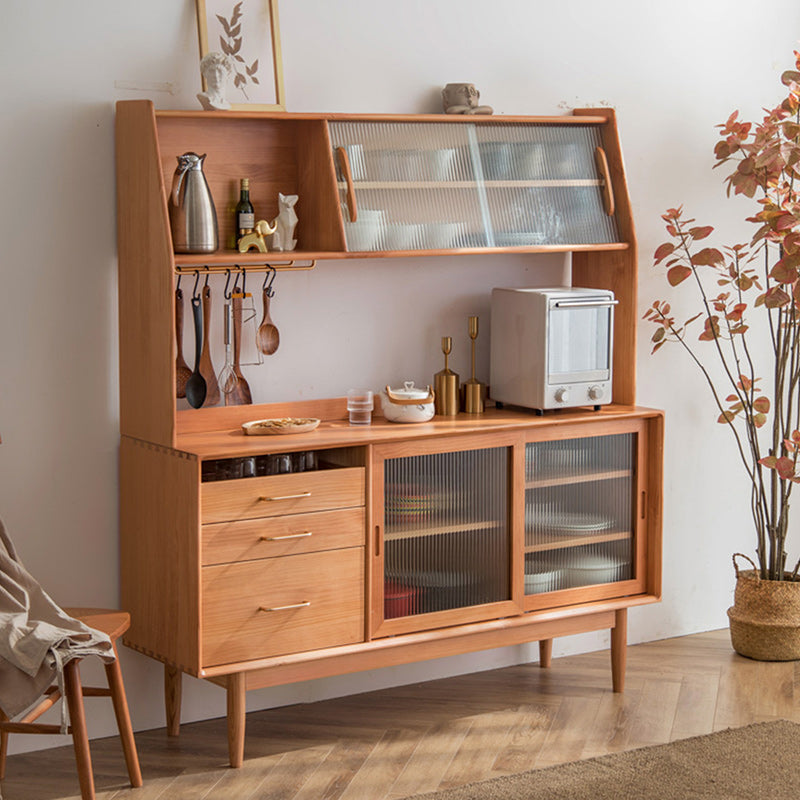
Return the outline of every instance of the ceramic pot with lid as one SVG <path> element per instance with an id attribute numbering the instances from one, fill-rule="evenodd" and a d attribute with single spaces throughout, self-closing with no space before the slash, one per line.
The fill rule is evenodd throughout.
<path id="1" fill-rule="evenodd" d="M 392 389 L 387 385 L 381 395 L 382 412 L 386 420 L 394 422 L 411 423 L 428 422 L 434 415 L 434 393 L 430 385 L 423 389 L 416 388 L 413 381 L 406 381 L 402 388 Z"/>

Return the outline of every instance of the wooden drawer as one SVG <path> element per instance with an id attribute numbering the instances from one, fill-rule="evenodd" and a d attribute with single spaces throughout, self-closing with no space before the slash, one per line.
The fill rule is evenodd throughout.
<path id="1" fill-rule="evenodd" d="M 203 609 L 202 660 L 205 667 L 359 642 L 364 640 L 364 548 L 347 549 L 214 566 L 203 567 Z"/>
<path id="2" fill-rule="evenodd" d="M 365 545 L 365 514 L 363 506 L 344 509 L 219 523 L 202 526 L 202 565 L 207 565 L 274 557 L 361 546 Z"/>
<path id="3" fill-rule="evenodd" d="M 207 523 L 275 516 L 358 506 L 364 506 L 364 468 L 354 467 L 205 483 L 201 486 L 201 522 Z"/>

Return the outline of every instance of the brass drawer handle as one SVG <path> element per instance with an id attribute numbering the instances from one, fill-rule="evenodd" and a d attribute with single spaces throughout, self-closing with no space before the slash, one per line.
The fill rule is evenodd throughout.
<path id="1" fill-rule="evenodd" d="M 301 493 L 281 496 L 261 496 L 257 499 L 260 501 L 266 502 L 287 500 L 292 499 L 297 499 L 311 496 L 311 491 Z"/>
<path id="2" fill-rule="evenodd" d="M 311 605 L 310 601 L 301 601 L 303 602 L 276 607 L 259 607 L 258 611 L 267 612 L 271 612 L 294 609 L 305 607 L 307 607 Z"/>
<path id="3" fill-rule="evenodd" d="M 277 541 L 309 537 L 314 534 L 310 531 L 309 531 L 288 535 L 267 537 L 269 536 L 260 536 L 259 539 L 261 541 Z"/>

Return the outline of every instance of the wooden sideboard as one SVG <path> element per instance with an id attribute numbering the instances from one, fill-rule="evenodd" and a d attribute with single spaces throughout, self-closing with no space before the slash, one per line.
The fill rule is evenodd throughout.
<path id="1" fill-rule="evenodd" d="M 226 688 L 231 765 L 242 764 L 247 690 L 538 640 L 541 666 L 549 666 L 553 637 L 609 628 L 613 689 L 624 688 L 627 608 L 660 599 L 663 415 L 635 405 L 636 245 L 614 115 L 610 110 L 580 110 L 573 117 L 460 119 L 445 115 L 405 117 L 234 112 L 156 112 L 148 101 L 129 101 L 117 106 L 117 166 L 120 317 L 120 514 L 122 603 L 133 619 L 124 643 L 164 663 L 168 731 L 178 734 L 183 673 Z M 173 254 L 167 210 L 168 185 L 178 153 L 208 151 L 208 180 L 220 209 L 242 175 L 250 175 L 253 198 L 263 205 L 279 191 L 304 197 L 304 234 L 289 261 L 463 253 L 572 252 L 572 284 L 613 290 L 618 301 L 614 332 L 614 404 L 537 415 L 511 407 L 406 426 L 376 417 L 370 426 L 349 426 L 344 398 L 277 404 L 179 410 L 176 404 L 174 279 L 198 261 Z M 243 421 L 280 416 L 319 417 L 323 422 L 312 432 L 283 436 L 244 436 Z M 201 260 L 214 268 L 257 268 L 265 257 L 222 250 Z M 366 203 L 381 214 L 380 235 L 366 238 L 350 226 Z M 435 210 L 443 208 L 450 220 L 462 211 L 462 222 L 441 242 Z M 553 224 L 533 231 L 529 198 Z M 221 241 L 232 234 L 231 220 L 221 217 Z M 409 225 L 416 231 L 400 251 L 397 243 Z M 457 165 L 456 172 L 439 172 L 442 158 Z M 575 175 L 566 171 L 573 159 L 582 166 Z"/>

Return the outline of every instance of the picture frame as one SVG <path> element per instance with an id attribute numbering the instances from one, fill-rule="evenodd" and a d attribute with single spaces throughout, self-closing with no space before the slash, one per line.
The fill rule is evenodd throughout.
<path id="1" fill-rule="evenodd" d="M 210 52 L 221 52 L 227 55 L 233 68 L 227 91 L 231 110 L 285 111 L 285 102 L 277 0 L 195 0 L 196 4 L 200 55 L 201 59 Z M 272 64 L 272 81 L 267 76 L 265 70 L 267 64 Z M 203 91 L 208 90 L 203 77 Z"/>

